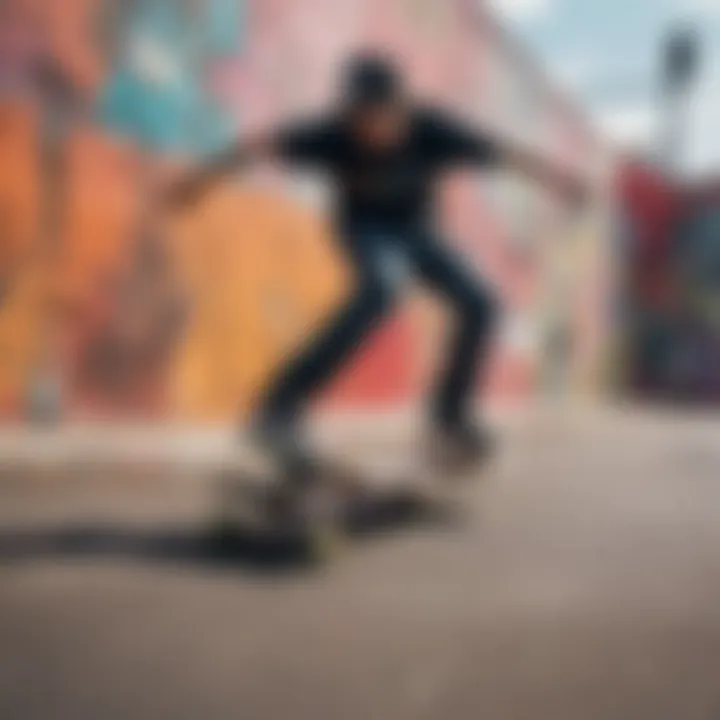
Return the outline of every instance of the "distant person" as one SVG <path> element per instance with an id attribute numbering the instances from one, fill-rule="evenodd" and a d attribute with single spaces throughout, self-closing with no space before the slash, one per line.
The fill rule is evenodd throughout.
<path id="1" fill-rule="evenodd" d="M 397 67 L 381 56 L 363 55 L 349 61 L 336 110 L 309 122 L 297 123 L 245 140 L 180 181 L 170 192 L 171 203 L 183 205 L 199 197 L 218 179 L 242 165 L 270 157 L 328 172 L 337 185 L 337 200 L 333 217 L 340 242 L 350 259 L 357 278 L 356 288 L 344 305 L 309 343 L 283 366 L 264 393 L 253 422 L 254 435 L 263 446 L 284 462 L 313 459 L 301 438 L 301 419 L 312 398 L 344 367 L 371 332 L 395 306 L 402 277 L 408 272 L 442 297 L 456 318 L 457 326 L 449 348 L 448 361 L 428 405 L 431 425 L 441 442 L 481 460 L 492 450 L 487 426 L 473 417 L 474 383 L 487 360 L 498 310 L 496 299 L 466 261 L 454 254 L 437 233 L 434 190 L 446 171 L 461 165 L 482 168 L 510 167 L 565 196 L 571 203 L 582 199 L 586 188 L 580 179 L 532 154 L 479 129 L 472 129 L 438 109 L 421 104 L 411 96 Z"/>

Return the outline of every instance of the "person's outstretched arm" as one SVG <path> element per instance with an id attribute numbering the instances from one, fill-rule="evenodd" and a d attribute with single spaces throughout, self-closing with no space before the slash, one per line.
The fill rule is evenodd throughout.
<path id="1" fill-rule="evenodd" d="M 171 184 L 166 196 L 167 203 L 174 207 L 183 207 L 197 202 L 220 181 L 230 174 L 252 163 L 273 157 L 277 151 L 277 136 L 270 134 L 266 134 L 239 141 L 229 148 L 216 155 Z"/>
<path id="2" fill-rule="evenodd" d="M 500 140 L 495 140 L 502 166 L 515 171 L 540 185 L 553 193 L 558 194 L 574 205 L 582 205 L 590 194 L 590 182 L 580 173 L 548 160 L 540 154 L 512 142 Z"/>
<path id="3" fill-rule="evenodd" d="M 552 162 L 543 155 L 519 143 L 504 137 L 499 133 L 479 128 L 470 127 L 442 113 L 434 118 L 435 128 L 434 134 L 439 142 L 442 155 L 451 161 L 468 163 L 476 166 L 505 168 L 516 171 L 554 193 L 560 194 L 573 203 L 581 203 L 589 193 L 590 183 L 582 174 L 560 164 Z"/>
<path id="4" fill-rule="evenodd" d="M 180 207 L 197 201 L 218 182 L 229 174 L 258 161 L 273 159 L 306 166 L 322 166 L 332 157 L 337 137 L 334 121 L 321 118 L 308 121 L 292 123 L 238 142 L 232 147 L 209 160 L 174 184 L 170 189 L 167 199 L 170 205 Z"/>

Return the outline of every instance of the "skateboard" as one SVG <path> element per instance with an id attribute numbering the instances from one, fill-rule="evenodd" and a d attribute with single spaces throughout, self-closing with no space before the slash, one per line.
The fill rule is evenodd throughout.
<path id="1" fill-rule="evenodd" d="M 404 466 L 381 465 L 370 467 L 335 458 L 316 458 L 306 486 L 298 483 L 271 462 L 238 461 L 223 469 L 218 477 L 218 510 L 216 526 L 217 537 L 230 546 L 251 546 L 260 552 L 296 557 L 314 563 L 322 563 L 332 558 L 347 541 L 372 536 L 398 528 L 431 523 L 449 523 L 458 519 L 460 509 L 456 492 L 465 480 L 476 477 L 482 469 L 480 463 L 461 458 L 420 456 Z M 298 503 L 305 503 L 302 513 L 297 513 Z"/>

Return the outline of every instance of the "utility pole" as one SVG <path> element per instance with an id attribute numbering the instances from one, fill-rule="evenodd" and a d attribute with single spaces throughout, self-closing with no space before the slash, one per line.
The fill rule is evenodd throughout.
<path id="1" fill-rule="evenodd" d="M 681 172 L 687 134 L 691 94 L 697 76 L 700 59 L 700 51 L 699 34 L 692 25 L 678 25 L 671 28 L 664 41 L 662 54 L 661 101 L 661 121 L 660 154 L 661 160 L 668 173 L 674 176 Z"/>

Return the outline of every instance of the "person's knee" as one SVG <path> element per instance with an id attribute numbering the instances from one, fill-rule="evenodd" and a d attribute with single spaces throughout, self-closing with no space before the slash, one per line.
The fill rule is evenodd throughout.
<path id="1" fill-rule="evenodd" d="M 358 300 L 364 309 L 369 315 L 376 316 L 381 316 L 389 312 L 394 304 L 397 296 L 397 289 L 394 284 L 382 275 L 378 275 L 365 281 L 360 288 Z"/>
<path id="2" fill-rule="evenodd" d="M 499 306 L 495 297 L 489 291 L 480 289 L 469 293 L 461 304 L 461 310 L 465 323 L 478 330 L 489 331 L 495 324 L 499 314 Z"/>

